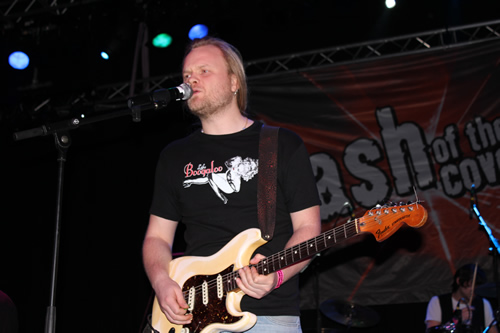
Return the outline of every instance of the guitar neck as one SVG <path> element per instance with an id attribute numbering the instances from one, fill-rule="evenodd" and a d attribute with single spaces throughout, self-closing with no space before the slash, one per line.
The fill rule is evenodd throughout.
<path id="1" fill-rule="evenodd" d="M 363 217 L 349 221 L 340 226 L 336 227 L 325 232 L 316 237 L 275 254 L 267 257 L 254 266 L 259 274 L 267 275 L 306 259 L 324 250 L 333 246 L 339 242 L 364 232 L 372 233 L 378 242 L 383 241 L 392 235 L 404 224 L 417 228 L 425 224 L 428 214 L 425 208 L 417 202 L 400 205 L 382 206 L 372 209 L 365 213 Z M 235 271 L 224 276 L 225 288 L 227 292 L 237 288 L 236 279 L 239 273 Z"/>
<path id="2" fill-rule="evenodd" d="M 324 250 L 333 246 L 339 242 L 349 238 L 360 233 L 359 224 L 359 218 L 345 223 L 342 225 L 325 232 L 316 237 L 296 245 L 290 248 L 281 251 L 262 260 L 255 266 L 259 274 L 267 275 L 289 266 L 306 259 Z"/>

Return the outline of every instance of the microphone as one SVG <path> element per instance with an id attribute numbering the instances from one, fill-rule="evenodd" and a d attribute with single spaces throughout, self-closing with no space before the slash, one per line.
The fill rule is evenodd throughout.
<path id="1" fill-rule="evenodd" d="M 158 109 L 167 106 L 170 101 L 174 100 L 176 101 L 189 99 L 192 95 L 192 90 L 189 84 L 183 83 L 176 87 L 165 89 L 159 89 L 154 91 L 150 94 L 133 97 L 128 100 L 128 107 L 133 110 L 140 110 L 138 111 L 153 109 Z"/>
<path id="2" fill-rule="evenodd" d="M 471 191 L 470 203 L 470 207 L 469 218 L 472 219 L 473 212 L 476 198 L 475 184 L 472 184 L 471 186 L 470 193 Z"/>
<path id="3" fill-rule="evenodd" d="M 459 299 L 457 303 L 456 309 L 454 310 L 459 310 L 460 308 L 461 301 L 465 299 L 463 297 Z"/>
<path id="4" fill-rule="evenodd" d="M 465 300 L 464 298 L 460 298 L 457 303 L 457 305 L 455 310 L 453 313 L 454 323 L 458 325 L 459 324 L 461 324 L 462 320 L 462 314 L 460 308 L 461 301 Z"/>
<path id="5" fill-rule="evenodd" d="M 471 193 L 471 198 L 475 197 L 476 193 L 475 192 L 475 184 L 472 184 L 471 187 L 470 191 Z"/>

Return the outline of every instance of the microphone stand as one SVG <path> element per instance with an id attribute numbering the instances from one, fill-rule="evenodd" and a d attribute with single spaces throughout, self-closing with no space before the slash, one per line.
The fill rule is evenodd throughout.
<path id="1" fill-rule="evenodd" d="M 298 273 L 302 273 L 309 268 L 308 267 L 312 266 L 314 270 L 314 286 L 313 284 L 314 292 L 314 297 L 316 308 L 316 324 L 316 332 L 321 333 L 322 329 L 322 319 L 320 307 L 320 288 L 319 277 L 320 279 L 319 267 L 322 265 L 321 260 L 314 260 L 321 257 L 321 253 L 317 253 L 312 257 L 307 265 L 301 269 L 302 270 Z M 351 222 L 351 218 L 354 219 L 355 217 L 352 206 L 348 201 L 341 208 L 337 217 L 331 229 L 335 228 L 343 212 L 346 208 L 348 206 L 350 217 L 347 222 Z"/>
<path id="2" fill-rule="evenodd" d="M 488 327 L 486 327 L 484 331 L 482 332 L 484 333 L 488 333 L 491 328 L 492 327 L 498 323 L 497 319 L 498 315 L 498 311 L 495 312 L 495 317 Z"/>
<path id="3" fill-rule="evenodd" d="M 316 327 L 316 331 L 317 333 L 321 333 L 321 321 L 322 323 L 321 316 L 319 300 L 320 299 L 319 280 L 319 274 L 318 267 L 319 267 L 321 263 L 318 263 L 315 259 L 321 256 L 321 253 L 316 253 L 310 260 L 308 264 L 304 267 L 303 267 L 299 273 L 303 273 L 306 269 L 312 265 L 314 270 L 314 282 L 313 286 L 314 290 L 314 297 L 316 308 L 316 319 L 315 317 L 316 323 L 315 322 Z"/>
<path id="4" fill-rule="evenodd" d="M 69 131 L 78 127 L 126 115 L 132 115 L 133 121 L 138 123 L 141 119 L 141 112 L 146 110 L 157 109 L 158 103 L 132 106 L 128 109 L 123 110 L 90 118 L 73 118 L 69 120 L 65 120 L 22 131 L 16 132 L 13 135 L 14 140 L 17 141 L 40 136 L 53 135 L 55 140 L 55 144 L 59 154 L 57 158 L 58 164 L 57 193 L 53 254 L 51 276 L 50 301 L 46 314 L 45 333 L 51 333 L 55 332 L 56 320 L 56 309 L 55 304 L 60 241 L 61 217 L 63 194 L 64 175 L 67 152 L 71 144 L 71 138 L 69 135 Z"/>
<path id="5" fill-rule="evenodd" d="M 62 131 L 54 133 L 55 142 L 58 153 L 58 184 L 57 191 L 56 214 L 56 219 L 54 233 L 54 237 L 53 258 L 51 276 L 51 283 L 50 304 L 47 309 L 46 316 L 46 321 L 45 332 L 55 332 L 56 315 L 55 300 L 56 293 L 57 273 L 59 250 L 60 236 L 61 214 L 63 191 L 63 185 L 66 157 L 67 151 L 71 144 L 71 140 L 69 136 L 66 132 Z"/>
<path id="6" fill-rule="evenodd" d="M 491 229 L 486 222 L 482 216 L 476 203 L 477 201 L 475 190 L 475 186 L 476 185 L 472 184 L 471 189 L 471 211 L 478 218 L 479 224 L 483 229 L 488 237 L 491 245 L 490 251 L 494 252 L 493 253 L 493 265 L 494 281 L 496 288 L 496 298 L 500 303 L 500 283 L 498 271 L 498 257 L 500 253 L 500 245 L 497 239 L 493 235 Z M 495 312 L 495 321 L 497 321 L 498 316 L 500 309 Z M 485 332 L 489 330 L 493 324 L 492 322 Z"/>

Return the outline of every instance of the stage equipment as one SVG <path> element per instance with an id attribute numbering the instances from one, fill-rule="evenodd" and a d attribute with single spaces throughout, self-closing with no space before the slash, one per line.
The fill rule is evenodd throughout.
<path id="1" fill-rule="evenodd" d="M 209 31 L 208 27 L 202 24 L 196 24 L 198 25 L 194 25 L 190 30 L 188 35 L 191 40 L 193 40 L 197 38 L 202 38 L 207 36 Z"/>
<path id="2" fill-rule="evenodd" d="M 500 245 L 498 241 L 494 236 L 491 229 L 487 223 L 482 216 L 479 209 L 477 205 L 477 196 L 475 184 L 472 184 L 470 191 L 470 218 L 472 219 L 473 214 L 477 217 L 479 221 L 479 225 L 487 236 L 490 244 L 489 250 L 492 254 L 493 260 L 494 286 L 496 286 L 494 293 L 495 297 L 500 300 L 500 288 L 497 287 L 500 286 L 500 277 L 498 271 L 498 267 L 499 263 L 498 260 L 500 252 Z M 492 326 L 499 322 L 498 318 L 500 314 L 500 309 L 497 304 L 497 310 L 494 309 L 494 320 L 490 323 L 485 323 L 489 325 L 488 326 L 484 333 L 488 332 Z M 492 297 L 493 292 L 488 296 L 484 297 Z M 481 287 L 476 289 L 476 295 L 479 288 L 480 292 Z M 490 291 L 494 291 L 491 288 Z"/>
<path id="3" fill-rule="evenodd" d="M 29 56 L 25 53 L 21 51 L 17 51 L 12 53 L 11 53 L 8 59 L 9 63 L 10 66 L 15 69 L 19 70 L 23 70 L 28 67 L 30 61 Z"/>
<path id="4" fill-rule="evenodd" d="M 497 288 L 495 283 L 486 283 L 475 288 L 475 295 L 485 298 L 491 299 L 496 298 L 497 298 Z"/>
<path id="5" fill-rule="evenodd" d="M 154 37 L 152 41 L 152 45 L 158 48 L 165 48 L 171 45 L 172 41 L 172 37 L 169 34 L 165 33 L 160 33 Z"/>
<path id="6" fill-rule="evenodd" d="M 375 310 L 348 302 L 341 301 L 330 299 L 323 302 L 320 307 L 321 312 L 330 319 L 338 323 L 349 327 L 362 328 L 375 326 L 379 322 L 380 318 L 378 314 Z"/>

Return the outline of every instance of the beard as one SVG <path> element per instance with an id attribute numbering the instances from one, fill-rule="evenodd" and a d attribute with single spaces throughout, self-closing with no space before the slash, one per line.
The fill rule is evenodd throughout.
<path id="1" fill-rule="evenodd" d="M 225 85 L 218 85 L 209 90 L 205 90 L 202 97 L 194 96 L 187 101 L 187 106 L 191 113 L 200 118 L 205 118 L 218 113 L 223 110 L 229 105 L 230 105 L 234 96 L 229 87 Z"/>

